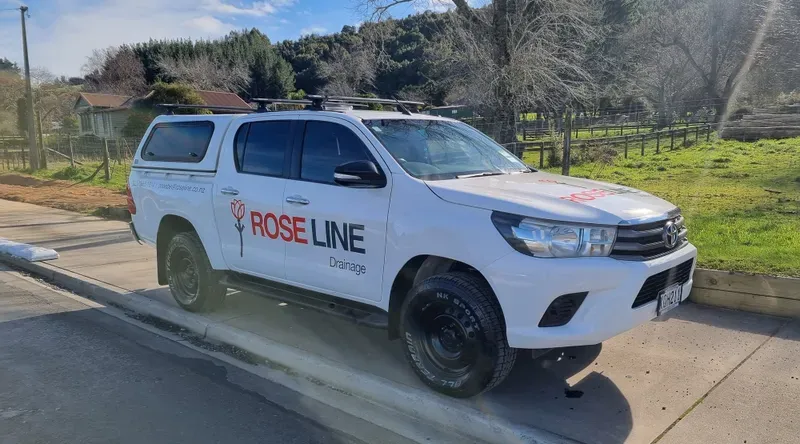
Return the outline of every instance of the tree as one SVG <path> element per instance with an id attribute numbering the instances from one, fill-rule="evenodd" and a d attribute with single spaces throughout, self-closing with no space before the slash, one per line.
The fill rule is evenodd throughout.
<path id="1" fill-rule="evenodd" d="M 352 96 L 369 92 L 373 90 L 377 72 L 377 62 L 374 52 L 362 42 L 356 50 L 348 51 L 341 47 L 336 48 L 332 53 L 329 61 L 321 63 L 320 75 L 327 81 L 327 85 L 322 89 L 323 93 L 331 95 Z"/>
<path id="2" fill-rule="evenodd" d="M 471 7 L 467 0 L 453 0 L 453 11 L 447 15 L 451 20 L 447 29 L 454 47 L 448 52 L 453 74 L 461 77 L 463 91 L 467 92 L 469 100 L 493 118 L 494 124 L 490 131 L 500 143 L 516 142 L 515 122 L 519 111 L 536 106 L 561 110 L 565 105 L 593 96 L 587 49 L 600 40 L 606 30 L 599 26 L 603 10 L 602 3 L 592 0 L 494 0 L 482 8 Z M 361 7 L 371 12 L 374 19 L 380 20 L 397 4 L 425 3 L 418 0 L 360 0 Z"/>
<path id="3" fill-rule="evenodd" d="M 145 99 L 138 103 L 136 110 L 150 110 L 160 104 L 204 105 L 205 103 L 202 98 L 192 86 L 179 83 L 169 83 L 159 82 L 154 85 L 151 93 L 147 95 Z M 178 109 L 175 112 L 179 114 L 210 114 L 211 112 L 207 110 Z"/>
<path id="4" fill-rule="evenodd" d="M 141 95 L 147 91 L 147 84 L 143 65 L 137 54 L 128 46 L 117 48 L 109 48 L 102 50 L 95 50 L 81 69 L 87 73 L 86 78 L 88 90 L 109 94 L 130 95 Z"/>
<path id="5" fill-rule="evenodd" d="M 243 59 L 238 59 L 228 63 L 213 59 L 207 54 L 202 54 L 191 58 L 180 58 L 172 56 L 163 56 L 158 63 L 160 68 L 166 77 L 173 81 L 181 82 L 202 90 L 216 90 L 240 93 L 246 90 L 250 82 L 249 68 Z"/>
<path id="6" fill-rule="evenodd" d="M 19 75 L 21 71 L 18 65 L 14 62 L 13 62 L 6 58 L 0 58 L 0 71 L 5 71 L 15 73 Z"/>
<path id="7" fill-rule="evenodd" d="M 768 60 L 771 46 L 780 35 L 777 18 L 783 6 L 781 0 L 771 0 L 765 4 L 758 0 L 650 0 L 644 5 L 645 16 L 640 25 L 649 31 L 650 42 L 662 48 L 675 49 L 687 62 L 699 84 L 703 94 L 720 114 L 724 112 L 732 96 L 751 70 Z"/>

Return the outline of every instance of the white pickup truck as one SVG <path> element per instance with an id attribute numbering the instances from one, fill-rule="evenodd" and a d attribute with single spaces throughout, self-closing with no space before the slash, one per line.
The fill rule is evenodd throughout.
<path id="1" fill-rule="evenodd" d="M 316 102 L 305 110 L 221 115 L 169 115 L 156 118 L 136 152 L 127 193 L 135 237 L 157 248 L 159 283 L 168 284 L 176 301 L 188 311 L 209 310 L 223 302 L 228 288 L 251 292 L 322 310 L 364 324 L 388 329 L 389 338 L 402 339 L 407 360 L 420 379 L 436 390 L 455 397 L 470 397 L 498 385 L 510 373 L 519 349 L 540 349 L 597 344 L 669 311 L 689 296 L 697 251 L 688 241 L 683 217 L 674 205 L 647 193 L 626 187 L 535 171 L 476 129 L 455 120 L 408 112 L 362 111 L 338 104 Z"/>

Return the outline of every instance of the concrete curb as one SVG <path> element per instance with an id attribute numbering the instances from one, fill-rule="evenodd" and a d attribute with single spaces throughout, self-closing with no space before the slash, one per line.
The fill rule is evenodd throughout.
<path id="1" fill-rule="evenodd" d="M 433 392 L 398 384 L 380 377 L 342 366 L 337 363 L 227 325 L 208 320 L 200 316 L 168 306 L 122 288 L 92 279 L 46 263 L 33 263 L 6 255 L 0 255 L 0 260 L 56 283 L 74 292 L 106 304 L 157 318 L 182 327 L 206 339 L 234 346 L 266 359 L 271 366 L 291 376 L 304 378 L 317 386 L 326 386 L 339 393 L 360 398 L 383 408 L 387 408 L 437 428 L 445 428 L 470 439 L 491 443 L 506 443 L 567 444 L 575 441 L 552 433 L 489 416 L 485 413 Z M 331 406 L 331 400 L 319 398 L 318 391 L 308 390 L 304 394 Z M 286 385 L 284 381 L 275 378 L 274 382 Z M 391 430 L 397 433 L 408 436 L 403 431 Z"/>

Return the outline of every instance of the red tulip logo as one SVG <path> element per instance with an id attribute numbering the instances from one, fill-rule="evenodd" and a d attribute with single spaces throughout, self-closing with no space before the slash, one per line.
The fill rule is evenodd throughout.
<path id="1" fill-rule="evenodd" d="M 245 213 L 245 204 L 241 200 L 235 199 L 231 201 L 231 212 L 233 216 L 237 221 L 235 227 L 239 233 L 240 237 L 240 257 L 243 257 L 243 232 L 244 226 L 241 221 L 244 217 Z"/>

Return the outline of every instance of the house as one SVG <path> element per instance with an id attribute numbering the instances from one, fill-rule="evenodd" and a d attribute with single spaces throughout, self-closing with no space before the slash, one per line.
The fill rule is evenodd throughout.
<path id="1" fill-rule="evenodd" d="M 143 97 L 136 97 L 120 95 L 89 93 L 80 93 L 73 110 L 79 115 L 80 135 L 92 135 L 102 138 L 115 138 L 122 137 L 122 133 L 134 108 L 142 104 L 152 93 L 147 94 Z M 244 110 L 252 110 L 251 106 L 234 93 L 214 91 L 196 90 L 198 94 L 206 105 L 213 107 L 240 108 Z"/>
<path id="2" fill-rule="evenodd" d="M 93 135 L 106 138 L 117 137 L 127 121 L 131 108 L 122 106 L 132 100 L 132 96 L 106 94 L 86 93 L 80 93 L 78 98 L 73 108 L 79 117 L 79 129 L 81 135 Z"/>

